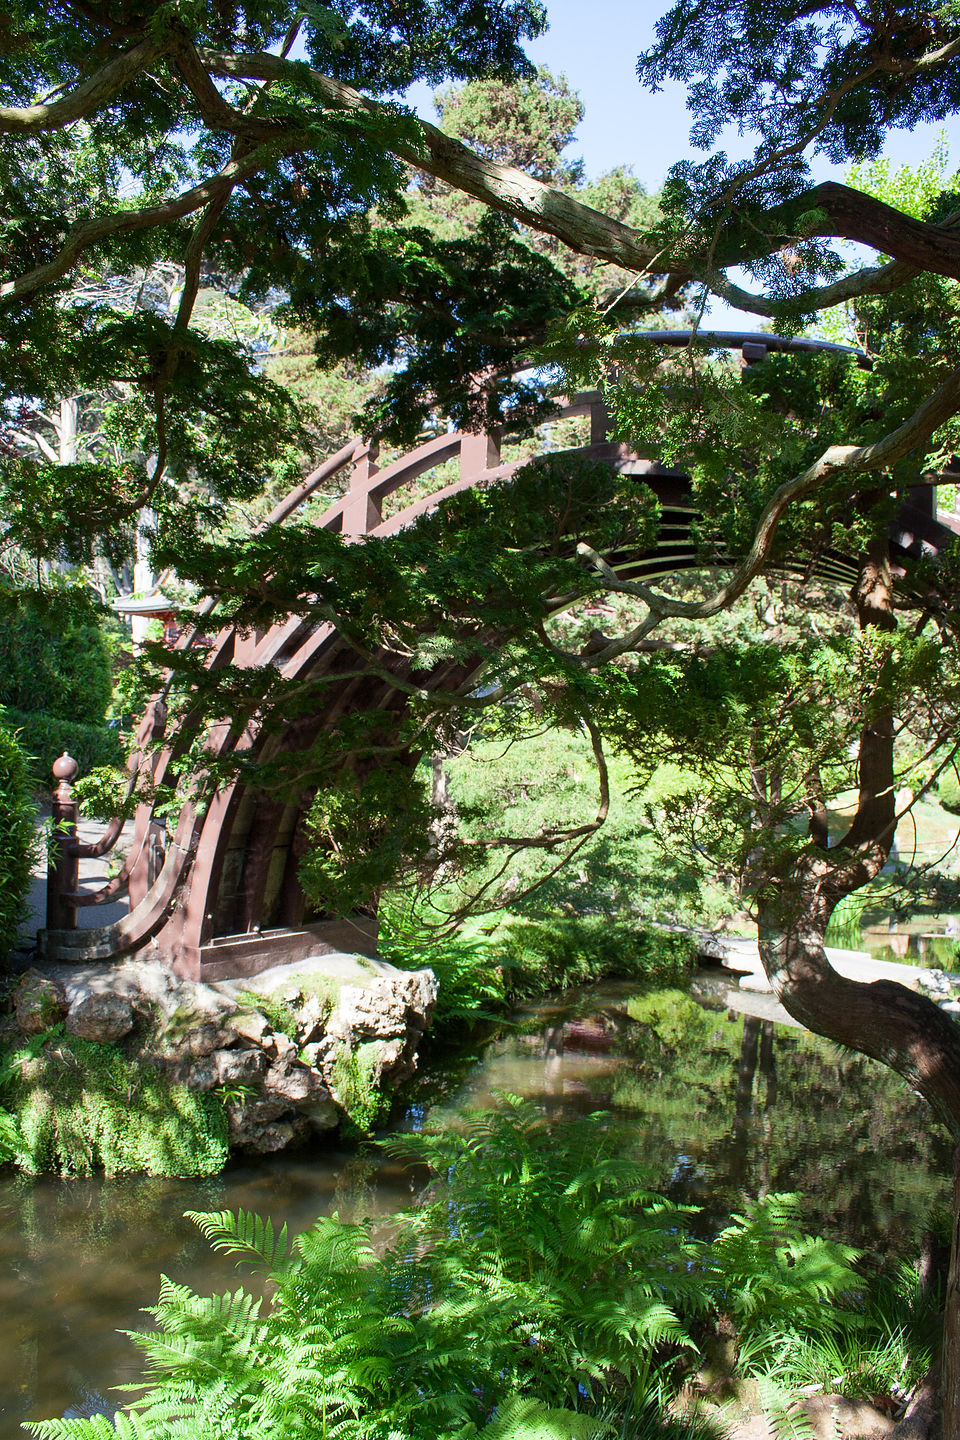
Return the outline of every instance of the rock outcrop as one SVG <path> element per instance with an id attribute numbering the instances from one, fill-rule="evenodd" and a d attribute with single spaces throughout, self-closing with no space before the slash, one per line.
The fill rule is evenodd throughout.
<path id="1" fill-rule="evenodd" d="M 37 1034 L 62 1021 L 70 1033 L 89 1040 L 122 1045 L 126 1054 L 167 1069 L 172 1078 L 197 1091 L 215 1092 L 225 1105 L 231 1146 L 254 1153 L 272 1153 L 338 1127 L 346 1119 L 363 1128 L 384 1098 L 415 1071 L 418 1047 L 433 1015 L 437 986 L 431 971 L 402 972 L 381 961 L 340 954 L 316 957 L 267 971 L 250 979 L 209 984 L 181 980 L 156 962 L 134 959 L 114 965 L 48 966 L 27 972 L 13 995 L 16 1027 L 23 1034 Z"/>

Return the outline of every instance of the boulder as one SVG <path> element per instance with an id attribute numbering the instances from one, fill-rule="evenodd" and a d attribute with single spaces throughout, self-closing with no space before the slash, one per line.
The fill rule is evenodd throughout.
<path id="1" fill-rule="evenodd" d="M 89 994 L 72 1005 L 66 1019 L 66 1028 L 72 1034 L 84 1039 L 101 1043 L 116 1043 L 132 1030 L 134 1022 L 134 1012 L 132 1004 L 126 996 L 110 991 L 100 991 Z"/>
<path id="2" fill-rule="evenodd" d="M 264 1095 L 270 1099 L 284 1101 L 289 1105 L 299 1105 L 313 1103 L 329 1094 L 316 1071 L 299 1063 L 279 1062 L 270 1067 L 263 1080 Z"/>
<path id="3" fill-rule="evenodd" d="M 269 1022 L 259 1011 L 238 1012 L 230 1018 L 230 1027 L 237 1037 L 250 1043 L 263 1046 L 269 1043 L 273 1033 Z"/>
<path id="4" fill-rule="evenodd" d="M 25 1034 L 40 1034 L 61 1021 L 69 1008 L 64 986 L 56 980 L 45 977 L 35 970 L 30 968 L 23 976 L 13 995 L 14 1010 L 18 1029 Z"/>
<path id="5" fill-rule="evenodd" d="M 309 1105 L 301 1106 L 299 1112 L 301 1116 L 309 1122 L 311 1128 L 314 1132 L 321 1133 L 336 1128 L 341 1120 L 340 1112 L 327 1091 L 324 1091 L 326 1098 L 319 1098 Z"/>
<path id="6" fill-rule="evenodd" d="M 184 1084 L 188 1089 L 202 1093 L 211 1091 L 221 1083 L 217 1063 L 213 1056 L 192 1057 L 188 1055 L 179 1059 L 170 1066 L 171 1077 L 177 1082 Z"/>
<path id="7" fill-rule="evenodd" d="M 272 1153 L 304 1142 L 311 1133 L 310 1124 L 302 1115 L 290 1120 L 278 1121 L 264 1127 L 258 1132 L 255 1142 L 247 1148 L 262 1154 Z"/>
<path id="8" fill-rule="evenodd" d="M 261 1101 L 250 1101 L 246 1103 L 230 1102 L 225 1106 L 228 1122 L 229 1143 L 233 1146 L 245 1149 L 257 1149 L 257 1143 L 263 1132 L 277 1121 L 285 1114 L 286 1107 L 281 1104 L 273 1104 Z M 266 1150 L 271 1151 L 281 1147 L 271 1143 Z"/>
<path id="9" fill-rule="evenodd" d="M 297 1015 L 297 1033 L 301 1044 L 315 1043 L 324 1035 L 327 1016 L 329 1012 L 329 1004 L 324 1005 L 317 995 L 307 995 Z"/>
<path id="10" fill-rule="evenodd" d="M 223 1088 L 232 1146 L 265 1155 L 338 1126 L 344 1114 L 331 1095 L 346 1052 L 362 1047 L 363 1073 L 375 1087 L 390 1089 L 414 1071 L 417 1045 L 432 1016 L 437 985 L 431 971 L 404 972 L 347 956 L 320 956 L 271 972 L 269 983 L 252 995 L 246 981 L 198 982 L 175 977 L 157 958 L 149 955 L 117 963 L 52 967 L 47 975 L 35 969 L 22 978 L 14 997 L 14 1011 L 5 1020 L 14 1043 L 19 1035 L 41 1033 L 65 1017 L 70 1033 L 100 1042 L 115 1042 L 135 1031 L 138 1061 L 162 1065 L 172 1079 L 201 1094 Z M 282 1002 L 296 1024 L 296 1040 L 276 1029 L 257 1003 L 257 993 Z"/>
<path id="11" fill-rule="evenodd" d="M 289 1063 L 297 1058 L 297 1046 L 285 1033 L 277 1031 L 271 1034 L 268 1042 L 265 1042 L 266 1047 L 280 1063 Z"/>
<path id="12" fill-rule="evenodd" d="M 399 1037 L 395 1037 L 376 1046 L 375 1059 L 370 1073 L 372 1082 L 378 1086 L 382 1084 L 386 1076 L 390 1075 L 397 1064 L 405 1047 L 405 1041 Z"/>
<path id="13" fill-rule="evenodd" d="M 266 1058 L 260 1049 L 223 1049 L 215 1052 L 211 1058 L 216 1068 L 217 1083 L 221 1085 L 253 1085 L 260 1079 L 266 1064 Z"/>
<path id="14" fill-rule="evenodd" d="M 437 986 L 431 971 L 417 971 L 398 980 L 395 976 L 377 976 L 368 987 L 349 985 L 342 988 L 336 1008 L 327 1027 L 328 1033 L 340 1035 L 350 1043 L 357 1038 L 363 1039 L 390 1038 L 411 1029 L 422 1032 L 429 1024 L 435 1002 Z"/>
<path id="15" fill-rule="evenodd" d="M 218 1023 L 216 1019 L 203 1019 L 198 1026 L 189 1032 L 187 1043 L 190 1054 L 198 1058 L 208 1056 L 236 1042 L 238 1036 L 233 1026 L 225 1028 Z"/>
<path id="16" fill-rule="evenodd" d="M 285 1113 L 277 1107 L 264 1104 L 251 1104 L 241 1107 L 228 1108 L 229 1136 L 231 1145 L 253 1153 L 264 1154 L 274 1153 L 307 1138 L 311 1132 L 311 1123 L 306 1117 L 297 1115 L 278 1118 Z M 267 1119 L 266 1115 L 273 1111 L 273 1118 Z"/>

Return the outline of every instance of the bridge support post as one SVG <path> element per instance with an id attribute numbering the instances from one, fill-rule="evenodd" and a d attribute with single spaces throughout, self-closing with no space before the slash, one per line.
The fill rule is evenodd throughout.
<path id="1" fill-rule="evenodd" d="M 53 764 L 53 775 L 59 782 L 53 796 L 52 811 L 53 829 L 48 857 L 46 925 L 48 929 L 74 929 L 78 918 L 76 906 L 67 902 L 63 897 L 76 894 L 79 880 L 79 861 L 77 841 L 78 808 L 71 783 L 78 773 L 78 763 L 65 751 Z"/>
<path id="2" fill-rule="evenodd" d="M 353 466 L 342 519 L 342 534 L 351 538 L 368 534 L 382 522 L 382 502 L 370 494 L 368 487 L 370 482 L 380 469 L 377 460 L 380 446 L 373 440 L 359 455 Z"/>
<path id="3" fill-rule="evenodd" d="M 472 479 L 485 470 L 495 468 L 500 462 L 500 434 L 481 433 L 477 434 L 464 432 L 461 439 L 459 472 L 461 481 Z"/>
<path id="4" fill-rule="evenodd" d="M 590 403 L 590 438 L 589 443 L 593 445 L 605 443 L 608 437 L 610 426 L 610 415 L 605 403 L 600 399 Z"/>

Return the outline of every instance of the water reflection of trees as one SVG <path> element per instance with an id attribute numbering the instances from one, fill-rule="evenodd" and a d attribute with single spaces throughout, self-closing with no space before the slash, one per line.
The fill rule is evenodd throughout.
<path id="1" fill-rule="evenodd" d="M 634 1023 L 611 1032 L 624 1063 L 600 1082 L 615 1113 L 629 1116 L 638 1155 L 660 1169 L 659 1183 L 672 1197 L 702 1204 L 705 1230 L 717 1228 L 747 1200 L 770 1191 L 802 1191 L 807 1198 L 808 1226 L 813 1231 L 860 1245 L 880 1259 L 890 1253 L 913 1253 L 933 1203 L 945 1199 L 950 1143 L 931 1126 L 924 1104 L 894 1074 L 863 1056 L 842 1054 L 817 1037 L 749 1017 L 732 1019 L 702 1007 L 681 991 L 668 991 L 632 999 L 627 1006 Z"/>

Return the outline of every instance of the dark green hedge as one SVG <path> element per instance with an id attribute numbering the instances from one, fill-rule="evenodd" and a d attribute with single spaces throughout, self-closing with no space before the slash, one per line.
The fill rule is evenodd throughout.
<path id="1" fill-rule="evenodd" d="M 83 589 L 76 587 L 32 591 L 0 584 L 0 703 L 16 711 L 36 712 L 87 725 L 101 725 L 111 698 L 110 648 L 102 624 L 103 613 Z"/>
<path id="2" fill-rule="evenodd" d="M 4 964 L 16 941 L 18 927 L 23 914 L 25 898 L 29 887 L 31 870 L 37 847 L 36 808 L 33 802 L 33 785 L 25 755 L 11 732 L 0 723 L 0 967 Z"/>
<path id="3" fill-rule="evenodd" d="M 26 756 L 32 784 L 51 788 L 53 783 L 51 773 L 53 763 L 65 750 L 77 760 L 81 777 L 97 767 L 123 764 L 123 751 L 119 731 L 108 727 L 71 721 L 43 713 L 29 713 L 9 708 L 0 711 L 3 723 L 17 734 L 19 746 Z"/>

